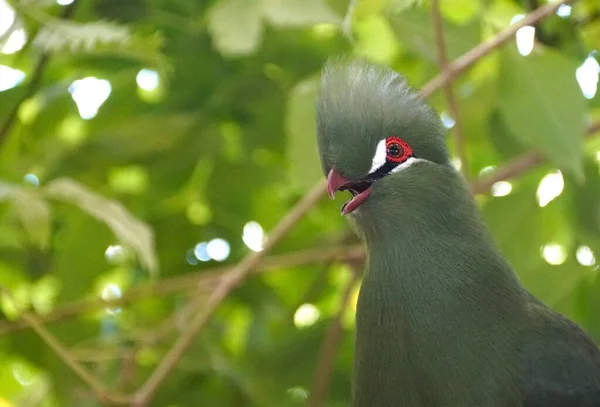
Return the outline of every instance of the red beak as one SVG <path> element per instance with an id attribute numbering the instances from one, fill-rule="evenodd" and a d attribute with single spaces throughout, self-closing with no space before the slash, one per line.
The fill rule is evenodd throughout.
<path id="1" fill-rule="evenodd" d="M 332 168 L 329 173 L 327 177 L 328 187 L 328 193 L 331 199 L 334 199 L 335 193 L 340 187 L 349 182 L 349 180 L 344 177 L 339 173 Z"/>

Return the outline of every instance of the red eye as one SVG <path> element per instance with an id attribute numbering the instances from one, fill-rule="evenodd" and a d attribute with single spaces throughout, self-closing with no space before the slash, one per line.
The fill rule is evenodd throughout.
<path id="1" fill-rule="evenodd" d="M 397 137 L 390 136 L 386 140 L 386 160 L 396 163 L 401 163 L 405 161 L 412 156 L 412 148 L 403 140 Z"/>

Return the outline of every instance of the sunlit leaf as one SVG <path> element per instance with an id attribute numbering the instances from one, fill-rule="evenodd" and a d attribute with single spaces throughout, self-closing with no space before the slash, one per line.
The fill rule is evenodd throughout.
<path id="1" fill-rule="evenodd" d="M 33 306 L 37 313 L 42 314 L 47 314 L 54 308 L 60 290 L 61 282 L 59 278 L 52 275 L 48 275 L 36 281 L 31 288 L 31 301 Z"/>
<path id="2" fill-rule="evenodd" d="M 358 17 L 371 16 L 369 15 L 377 14 L 384 10 L 389 4 L 391 0 L 358 0 L 354 10 L 354 15 Z"/>
<path id="3" fill-rule="evenodd" d="M 341 22 L 341 17 L 336 14 L 329 8 L 324 0 L 262 0 L 262 12 L 264 16 L 271 24 L 283 26 L 303 26 L 321 23 L 327 23 L 336 24 Z"/>
<path id="4" fill-rule="evenodd" d="M 523 58 L 512 48 L 502 52 L 502 69 L 498 89 L 498 107 L 512 133 L 526 146 L 535 148 L 543 153 L 554 163 L 561 168 L 568 170 L 578 177 L 582 178 L 583 138 L 585 127 L 585 101 L 577 84 L 574 73 L 577 66 L 559 54 L 546 50 Z"/>
<path id="5" fill-rule="evenodd" d="M 48 247 L 50 236 L 50 209 L 48 204 L 44 200 L 24 191 L 22 191 L 14 197 L 15 209 L 22 223 L 32 242 L 41 249 L 44 250 Z"/>
<path id="6" fill-rule="evenodd" d="M 153 233 L 149 226 L 136 218 L 121 204 L 98 195 L 84 186 L 70 179 L 56 179 L 47 184 L 44 191 L 48 197 L 76 205 L 82 210 L 106 224 L 123 244 L 135 250 L 142 264 L 152 273 L 156 272 L 158 267 L 155 251 Z"/>
<path id="7" fill-rule="evenodd" d="M 357 40 L 356 49 L 356 53 L 367 57 L 372 60 L 382 63 L 390 63 L 398 53 L 399 46 L 389 25 L 389 21 L 381 16 L 369 16 L 354 24 L 354 29 L 356 33 Z"/>
<path id="8" fill-rule="evenodd" d="M 306 188 L 312 185 L 322 176 L 316 143 L 315 105 L 318 83 L 317 78 L 310 78 L 299 83 L 292 92 L 288 102 L 286 118 L 286 131 L 288 138 L 287 153 L 290 169 L 290 180 L 302 188 Z"/>
<path id="9" fill-rule="evenodd" d="M 208 29 L 212 37 L 213 44 L 218 51 L 225 55 L 242 55 L 252 53 L 259 45 L 262 38 L 263 26 L 259 1 L 233 0 L 223 0 L 216 3 L 211 9 L 208 14 Z"/>

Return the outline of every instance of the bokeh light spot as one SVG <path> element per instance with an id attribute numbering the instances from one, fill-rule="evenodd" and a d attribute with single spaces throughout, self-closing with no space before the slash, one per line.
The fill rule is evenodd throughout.
<path id="1" fill-rule="evenodd" d="M 596 263 L 595 255 L 594 254 L 590 247 L 583 245 L 577 248 L 576 254 L 576 258 L 578 263 L 584 266 L 594 266 Z"/>
<path id="2" fill-rule="evenodd" d="M 69 87 L 68 89 L 77 106 L 81 119 L 88 120 L 94 118 L 97 114 L 100 107 L 108 98 L 112 89 L 110 82 L 104 79 L 99 79 L 95 77 L 86 77 L 86 78 L 74 81 Z"/>
<path id="3" fill-rule="evenodd" d="M 260 224 L 254 221 L 250 221 L 244 226 L 243 230 L 242 239 L 246 246 L 253 251 L 257 252 L 262 250 L 265 238 L 264 231 Z"/>
<path id="4" fill-rule="evenodd" d="M 197 244 L 194 248 L 194 254 L 198 260 L 203 261 L 201 262 L 206 262 L 211 260 L 211 256 L 208 253 L 207 248 L 208 244 L 206 242 L 202 242 Z"/>
<path id="5" fill-rule="evenodd" d="M 504 181 L 498 181 L 492 185 L 491 190 L 492 195 L 496 197 L 501 197 L 506 196 L 510 194 L 512 190 L 512 185 L 510 182 Z"/>
<path id="6" fill-rule="evenodd" d="M 294 315 L 294 323 L 296 327 L 301 328 L 308 327 L 314 324 L 318 320 L 320 316 L 320 312 L 317 307 L 312 304 L 307 303 L 301 305 L 296 311 Z"/>
<path id="7" fill-rule="evenodd" d="M 207 253 L 213 260 L 221 262 L 227 259 L 230 253 L 230 246 L 228 242 L 219 238 L 215 238 L 217 239 L 213 239 L 207 243 L 206 250 Z"/>
<path id="8" fill-rule="evenodd" d="M 538 201 L 538 205 L 541 207 L 545 207 L 549 203 L 556 198 L 561 194 L 564 188 L 564 180 L 561 171 L 557 170 L 547 174 L 542 180 L 541 180 L 536 193 L 536 197 Z"/>
<path id="9" fill-rule="evenodd" d="M 559 244 L 555 243 L 550 243 L 542 247 L 542 258 L 549 264 L 554 265 L 558 265 L 562 264 L 566 261 L 567 257 L 567 253 L 565 247 Z"/>
<path id="10" fill-rule="evenodd" d="M 24 80 L 26 76 L 24 72 L 4 65 L 0 65 L 0 92 L 8 90 L 13 88 L 20 84 Z"/>

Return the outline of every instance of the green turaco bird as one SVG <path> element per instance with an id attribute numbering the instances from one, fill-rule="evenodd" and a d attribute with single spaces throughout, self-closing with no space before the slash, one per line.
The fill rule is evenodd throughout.
<path id="1" fill-rule="evenodd" d="M 342 209 L 366 244 L 368 256 L 357 307 L 352 407 L 600 407 L 600 351 L 578 326 L 546 306 L 523 288 L 511 267 L 495 246 L 466 183 L 450 163 L 443 128 L 438 117 L 407 85 L 404 79 L 392 70 L 360 60 L 329 62 L 323 70 L 320 95 L 317 104 L 317 128 L 319 153 L 331 196 L 337 191 L 350 191 L 352 196 Z"/>

